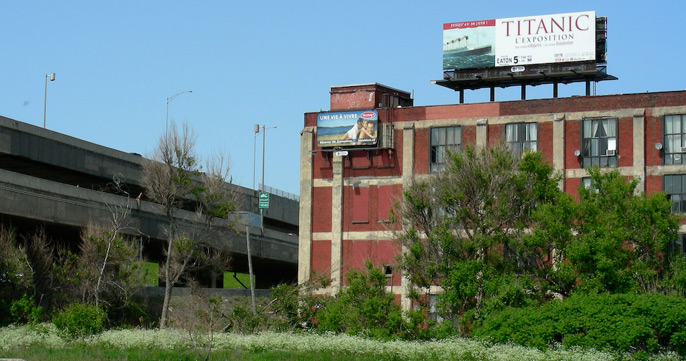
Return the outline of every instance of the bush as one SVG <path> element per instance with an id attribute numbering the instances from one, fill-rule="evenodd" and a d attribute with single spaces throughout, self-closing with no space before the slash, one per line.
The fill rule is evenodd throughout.
<path id="1" fill-rule="evenodd" d="M 25 293 L 21 299 L 13 302 L 10 308 L 10 313 L 14 322 L 17 323 L 28 323 L 33 324 L 38 323 L 42 321 L 43 313 L 43 309 L 39 306 L 35 306 L 35 303 L 33 297 L 28 297 Z"/>
<path id="2" fill-rule="evenodd" d="M 502 311 L 491 314 L 473 329 L 472 336 L 485 338 L 501 343 L 512 342 L 523 345 L 545 349 L 552 343 L 558 342 L 567 347 L 578 346 L 617 351 L 631 351 L 640 350 L 656 352 L 663 348 L 674 350 L 682 355 L 686 355 L 686 299 L 658 294 L 591 294 L 587 295 L 575 295 L 563 301 L 552 301 L 539 307 L 515 308 L 507 308 Z"/>
<path id="3" fill-rule="evenodd" d="M 366 335 L 380 339 L 396 338 L 402 335 L 405 325 L 399 305 L 395 301 L 394 296 L 385 291 L 387 280 L 383 272 L 373 267 L 371 263 L 367 263 L 367 272 L 352 270 L 346 274 L 348 286 L 342 289 L 334 299 L 328 302 L 316 315 L 317 328 L 322 331 L 329 331 L 354 335 Z"/>
<path id="4" fill-rule="evenodd" d="M 53 318 L 53 322 L 57 328 L 64 335 L 68 337 L 74 338 L 97 334 L 103 332 L 106 318 L 105 312 L 96 306 L 84 304 L 72 304 L 58 313 Z"/>

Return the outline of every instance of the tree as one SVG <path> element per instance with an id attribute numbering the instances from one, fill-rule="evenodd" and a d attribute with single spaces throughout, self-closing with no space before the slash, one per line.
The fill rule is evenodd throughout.
<path id="1" fill-rule="evenodd" d="M 560 196 L 551 167 L 544 163 L 538 153 L 525 154 L 523 162 L 516 158 L 508 148 L 502 146 L 479 151 L 468 147 L 463 153 L 450 153 L 445 169 L 429 179 L 417 182 L 404 192 L 397 214 L 404 224 L 400 237 L 405 250 L 402 263 L 412 282 L 423 288 L 439 282 L 445 292 L 441 297 L 449 314 L 460 315 L 472 310 L 474 319 L 478 319 L 485 299 L 494 298 L 500 293 L 514 290 L 516 294 L 503 295 L 510 303 L 525 302 L 527 290 L 540 289 L 535 283 L 542 281 L 529 277 L 534 269 L 550 267 L 542 257 L 546 252 L 528 241 L 527 234 L 536 207 L 554 201 Z"/>
<path id="2" fill-rule="evenodd" d="M 129 300 L 142 285 L 141 264 L 137 258 L 137 246 L 116 229 L 103 229 L 91 225 L 82 230 L 81 237 L 80 254 L 78 258 L 77 265 L 80 295 L 81 302 L 92 303 L 97 307 L 108 312 L 109 316 L 115 315 L 130 316 L 132 304 Z M 127 317 L 132 320 L 136 317 Z"/>
<path id="3" fill-rule="evenodd" d="M 116 303 L 128 304 L 129 295 L 143 284 L 140 275 L 141 263 L 136 259 L 137 252 L 136 247 L 130 239 L 123 234 L 125 229 L 130 228 L 128 224 L 130 212 L 130 197 L 119 177 L 114 175 L 112 182 L 106 186 L 105 192 L 117 194 L 125 197 L 124 202 L 110 203 L 105 202 L 109 210 L 109 217 L 106 223 L 100 225 L 90 224 L 82 230 L 79 257 L 77 264 L 80 278 L 81 302 L 93 302 L 95 306 L 106 309 Z M 103 308 L 102 301 L 106 303 Z"/>
<path id="4" fill-rule="evenodd" d="M 59 309 L 68 304 L 73 302 L 75 291 L 78 286 L 78 281 L 74 278 L 78 256 L 70 251 L 65 245 L 58 244 L 47 237 L 44 227 L 39 227 L 35 232 L 25 239 L 27 257 L 33 277 L 32 283 L 33 287 L 33 297 L 39 306 L 43 307 L 48 313 L 54 308 Z"/>
<path id="5" fill-rule="evenodd" d="M 662 192 L 648 196 L 636 192 L 638 181 L 634 179 L 627 180 L 617 171 L 590 169 L 592 188 L 580 187 L 578 202 L 558 188 L 559 179 L 542 159 L 540 153 L 528 153 L 516 160 L 507 149 L 499 147 L 478 152 L 468 148 L 464 153 L 450 154 L 447 166 L 442 172 L 416 183 L 404 191 L 397 213 L 398 220 L 403 222 L 402 231 L 397 235 L 404 245 L 402 264 L 410 279 L 417 286 L 425 288 L 438 283 L 445 292 L 439 296 L 447 316 L 460 316 L 465 321 L 476 320 L 484 313 L 507 306 L 519 307 L 542 302 L 553 296 L 567 296 L 574 292 L 683 292 L 685 262 L 666 254 L 668 243 L 676 239 L 680 218 L 670 212 L 671 204 Z"/>
<path id="6" fill-rule="evenodd" d="M 15 234 L 13 230 L 0 224 L 0 316 L 0 325 L 5 325 L 11 322 L 10 311 L 13 302 L 18 300 L 32 288 L 32 271 L 28 261 L 27 255 L 25 250 L 17 244 Z"/>
<path id="7" fill-rule="evenodd" d="M 194 151 L 196 136 L 185 123 L 180 133 L 172 122 L 168 130 L 160 139 L 151 159 L 144 161 L 144 174 L 143 181 L 146 188 L 146 195 L 152 201 L 159 204 L 166 216 L 167 224 L 167 244 L 164 252 L 165 258 L 164 271 L 165 291 L 159 328 L 165 328 L 172 289 L 187 269 L 200 254 L 199 250 L 203 247 L 210 247 L 208 236 L 214 226 L 213 219 L 218 217 L 225 218 L 234 208 L 234 199 L 225 184 L 229 168 L 224 158 L 219 158 L 221 162 L 208 167 L 208 172 L 202 176 L 199 162 Z M 194 234 L 183 234 L 179 232 L 179 223 L 177 219 L 177 212 L 182 209 L 195 211 L 196 216 L 193 222 L 201 232 Z"/>
<path id="8" fill-rule="evenodd" d="M 579 280 L 582 287 L 600 292 L 621 293 L 632 291 L 644 292 L 657 291 L 662 288 L 660 281 L 668 268 L 669 259 L 665 257 L 668 244 L 677 238 L 680 217 L 671 213 L 671 203 L 662 192 L 648 196 L 635 192 L 639 181 L 635 179 L 626 180 L 618 171 L 602 172 L 597 169 L 590 169 L 591 188 L 579 187 L 580 198 L 574 224 L 572 240 L 563 251 Z"/>
<path id="9" fill-rule="evenodd" d="M 400 336 L 404 324 L 402 314 L 399 306 L 395 301 L 393 295 L 386 292 L 387 277 L 379 268 L 375 268 L 371 262 L 366 262 L 366 270 L 362 271 L 352 270 L 345 275 L 349 286 L 344 288 L 315 315 L 317 327 L 320 331 L 328 331 L 340 333 L 357 334 L 365 333 L 376 338 L 385 339 Z"/>

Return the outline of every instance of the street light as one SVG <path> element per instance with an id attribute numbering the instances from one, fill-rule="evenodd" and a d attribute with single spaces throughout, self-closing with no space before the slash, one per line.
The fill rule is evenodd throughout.
<path id="1" fill-rule="evenodd" d="M 262 125 L 263 142 L 262 157 L 262 181 L 260 189 L 261 192 L 265 192 L 266 188 L 265 183 L 264 173 L 265 169 L 265 154 L 266 134 L 266 130 L 278 127 L 274 126 L 266 127 L 266 125 Z M 260 209 L 261 229 L 264 235 L 264 222 L 263 209 Z M 255 124 L 255 135 L 260 131 L 259 127 L 260 128 L 259 124 Z"/>
<path id="2" fill-rule="evenodd" d="M 192 90 L 190 90 L 186 91 L 180 92 L 171 96 L 167 98 L 166 105 L 166 115 L 165 134 L 168 130 L 168 111 L 169 103 L 175 99 L 177 97 L 185 93 L 192 93 Z"/>
<path id="3" fill-rule="evenodd" d="M 276 128 L 278 127 L 274 126 L 267 127 L 264 125 L 262 125 L 263 140 L 262 159 L 262 180 L 261 191 L 265 192 L 265 181 L 264 177 L 265 165 L 265 151 L 266 137 L 265 139 L 266 134 L 266 130 Z M 260 126 L 256 124 L 257 125 L 256 130 Z"/>
<path id="4" fill-rule="evenodd" d="M 50 81 L 55 81 L 56 75 L 55 73 L 45 74 L 45 78 L 44 97 L 44 128 L 46 128 L 46 113 L 47 95 L 47 85 L 48 79 L 49 77 Z"/>
<path id="5" fill-rule="evenodd" d="M 253 162 L 253 191 L 255 188 L 255 177 L 256 159 L 256 139 L 257 135 L 260 131 L 260 127 L 259 124 L 254 124 L 254 143 Z"/>

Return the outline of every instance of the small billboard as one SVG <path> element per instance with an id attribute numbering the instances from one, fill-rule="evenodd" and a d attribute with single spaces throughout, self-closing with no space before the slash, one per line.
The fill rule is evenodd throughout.
<path id="1" fill-rule="evenodd" d="M 450 23 L 443 24 L 443 70 L 456 69 L 471 69 L 582 61 L 591 61 L 596 59 L 596 19 L 594 11 L 533 16 L 487 20 Z"/>
<path id="2" fill-rule="evenodd" d="M 376 110 L 361 110 L 357 111 L 331 112 L 319 113 L 317 117 L 317 130 L 316 137 L 317 145 L 321 147 L 346 146 L 373 146 L 377 144 L 378 136 L 378 114 Z"/>

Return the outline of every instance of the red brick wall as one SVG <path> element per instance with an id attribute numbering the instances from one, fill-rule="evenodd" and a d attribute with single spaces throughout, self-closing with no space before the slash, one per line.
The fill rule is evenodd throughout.
<path id="1" fill-rule="evenodd" d="M 645 166 L 657 166 L 662 165 L 662 159 L 660 150 L 655 149 L 655 143 L 664 143 L 662 135 L 663 117 L 653 116 L 651 109 L 647 109 L 645 116 L 645 143 L 644 145 L 646 154 L 645 155 Z"/>
<path id="2" fill-rule="evenodd" d="M 330 98 L 330 110 L 333 111 L 352 110 L 357 109 L 372 109 L 376 107 L 373 87 L 372 89 L 353 89 L 337 92 L 339 91 L 332 91 Z M 371 99 L 369 98 L 371 93 Z"/>
<path id="3" fill-rule="evenodd" d="M 620 167 L 629 167 L 633 166 L 633 116 L 628 118 L 622 118 L 618 119 L 618 136 L 617 143 L 618 165 Z M 642 156 L 639 153 L 638 156 Z"/>
<path id="4" fill-rule="evenodd" d="M 581 150 L 581 120 L 571 120 L 566 122 L 565 127 L 565 149 L 564 153 L 565 165 L 566 169 L 577 169 L 582 168 L 578 157 L 574 155 L 575 150 Z"/>
<path id="5" fill-rule="evenodd" d="M 488 125 L 487 138 L 487 145 L 490 149 L 490 147 L 495 147 L 505 142 L 504 128 L 504 124 L 495 124 L 493 125 Z"/>
<path id="6" fill-rule="evenodd" d="M 332 204 L 332 187 L 314 187 L 312 190 L 312 232 L 331 232 Z"/>
<path id="7" fill-rule="evenodd" d="M 321 152 L 311 155 L 313 160 L 313 179 L 333 179 L 333 174 L 332 161 L 333 153 L 328 153 Z"/>
<path id="8" fill-rule="evenodd" d="M 577 201 L 579 200 L 578 187 L 579 187 L 581 183 L 581 179 L 579 178 L 567 178 L 564 180 L 565 186 L 565 192 L 570 195 L 574 197 Z"/>
<path id="9" fill-rule="evenodd" d="M 607 111 L 638 108 L 645 110 L 645 166 L 662 165 L 661 153 L 653 148 L 656 142 L 662 143 L 662 118 L 653 116 L 651 106 L 686 106 L 686 92 L 664 92 L 657 93 L 565 98 L 489 103 L 399 108 L 379 111 L 380 122 L 421 122 L 429 120 L 450 119 L 472 119 L 521 115 L 523 121 L 533 114 L 550 114 L 570 112 Z M 400 177 L 402 173 L 402 129 L 394 132 L 395 150 L 392 155 L 388 151 L 372 150 L 368 161 L 366 151 L 351 151 L 352 161 L 344 160 L 344 177 Z M 345 232 L 385 231 L 390 224 L 379 222 L 385 218 L 389 202 L 389 195 L 401 195 L 401 185 L 381 186 L 368 185 L 368 222 L 357 224 L 352 223 L 352 187 L 343 187 L 342 227 Z M 352 268 L 364 268 L 364 260 L 371 260 L 376 265 L 393 264 L 401 248 L 394 241 L 362 240 L 342 240 L 343 260 L 341 265 L 343 274 Z M 313 188 L 312 227 L 314 232 L 331 232 L 331 188 Z M 644 156 L 633 152 L 633 133 L 641 130 L 633 129 L 633 116 L 618 119 L 618 162 L 620 167 L 632 167 L 634 156 L 640 157 Z M 573 152 L 581 149 L 581 120 L 565 120 L 564 165 L 566 169 L 578 169 L 582 166 Z M 429 128 L 416 128 L 414 132 L 414 174 L 428 174 L 429 148 Z M 312 269 L 316 272 L 329 272 L 331 265 L 331 243 L 327 241 L 314 241 L 312 249 Z M 539 142 L 538 146 L 546 161 L 552 164 L 553 154 L 553 121 L 539 123 L 538 130 Z M 315 179 L 332 179 L 332 164 L 323 158 L 321 154 L 314 154 L 313 175 Z M 504 137 L 502 124 L 488 125 L 487 145 L 492 146 L 499 144 Z M 647 176 L 645 180 L 646 192 L 651 194 L 662 190 L 662 176 Z M 474 146 L 476 142 L 476 125 L 462 126 L 464 145 Z M 578 199 L 579 178 L 564 179 L 565 191 Z M 361 104 L 371 109 L 375 105 L 351 102 L 336 94 L 338 100 L 334 101 L 332 93 L 332 108 Z M 316 113 L 305 114 L 305 126 L 316 126 Z M 400 285 L 400 277 L 394 277 L 394 284 Z"/>
<path id="10" fill-rule="evenodd" d="M 414 174 L 427 174 L 429 171 L 428 163 L 429 165 L 429 129 L 415 129 L 414 148 Z"/>
<path id="11" fill-rule="evenodd" d="M 401 247 L 399 243 L 394 241 L 378 240 L 342 240 L 342 267 L 341 267 L 343 278 L 348 271 L 352 269 L 365 269 L 365 261 L 371 261 L 375 267 L 380 267 L 383 265 L 396 265 L 396 256 L 400 253 Z M 394 285 L 400 285 L 401 277 L 394 277 Z"/>
<path id="12" fill-rule="evenodd" d="M 389 185 L 387 186 L 378 186 L 378 202 L 377 206 L 371 208 L 377 210 L 377 217 L 376 215 L 377 222 L 379 222 L 390 219 L 391 210 L 396 202 L 400 200 L 402 196 L 402 185 Z"/>
<path id="13" fill-rule="evenodd" d="M 463 149 L 466 149 L 467 146 L 474 147 L 476 146 L 476 125 L 472 126 L 462 126 L 462 139 Z"/>
<path id="14" fill-rule="evenodd" d="M 551 165 L 553 164 L 553 122 L 543 122 L 538 124 L 538 149 L 542 154 L 544 159 Z"/>
<path id="15" fill-rule="evenodd" d="M 648 195 L 658 192 L 662 191 L 662 178 L 663 177 L 659 176 L 647 175 L 645 181 L 645 186 L 646 188 L 645 193 Z"/>
<path id="16" fill-rule="evenodd" d="M 500 103 L 480 103 L 478 104 L 442 105 L 438 106 L 412 107 L 396 109 L 393 121 L 418 121 L 429 120 L 450 119 L 477 118 L 499 116 Z"/>
<path id="17" fill-rule="evenodd" d="M 402 153 L 396 149 L 358 150 L 348 150 L 349 155 L 343 158 L 344 178 L 358 177 L 378 177 L 401 176 L 402 168 Z"/>
<path id="18" fill-rule="evenodd" d="M 313 241 L 311 249 L 311 272 L 317 276 L 325 276 L 329 277 L 331 272 L 331 241 Z"/>
<path id="19" fill-rule="evenodd" d="M 658 93 L 650 93 L 615 95 L 607 95 L 583 97 L 540 99 L 525 101 L 515 101 L 499 103 L 500 109 L 500 115 L 521 115 L 587 111 L 610 110 L 640 108 L 647 108 L 669 106 L 677 106 L 686 104 L 686 92 L 662 92 Z"/>
<path id="20" fill-rule="evenodd" d="M 347 186 L 343 188 L 343 203 L 342 207 L 343 219 L 342 227 L 344 232 L 383 231 L 387 230 L 391 225 L 385 222 L 388 218 L 389 210 L 395 200 L 401 196 L 402 185 L 394 185 L 382 186 L 373 185 L 366 187 L 359 187 L 355 189 L 351 186 Z M 355 212 L 363 212 L 367 217 L 367 221 L 363 221 L 359 215 L 355 216 Z M 358 204 L 355 202 L 363 202 L 362 197 L 367 200 L 366 206 L 362 204 Z M 355 193 L 365 193 L 364 198 Z"/>

